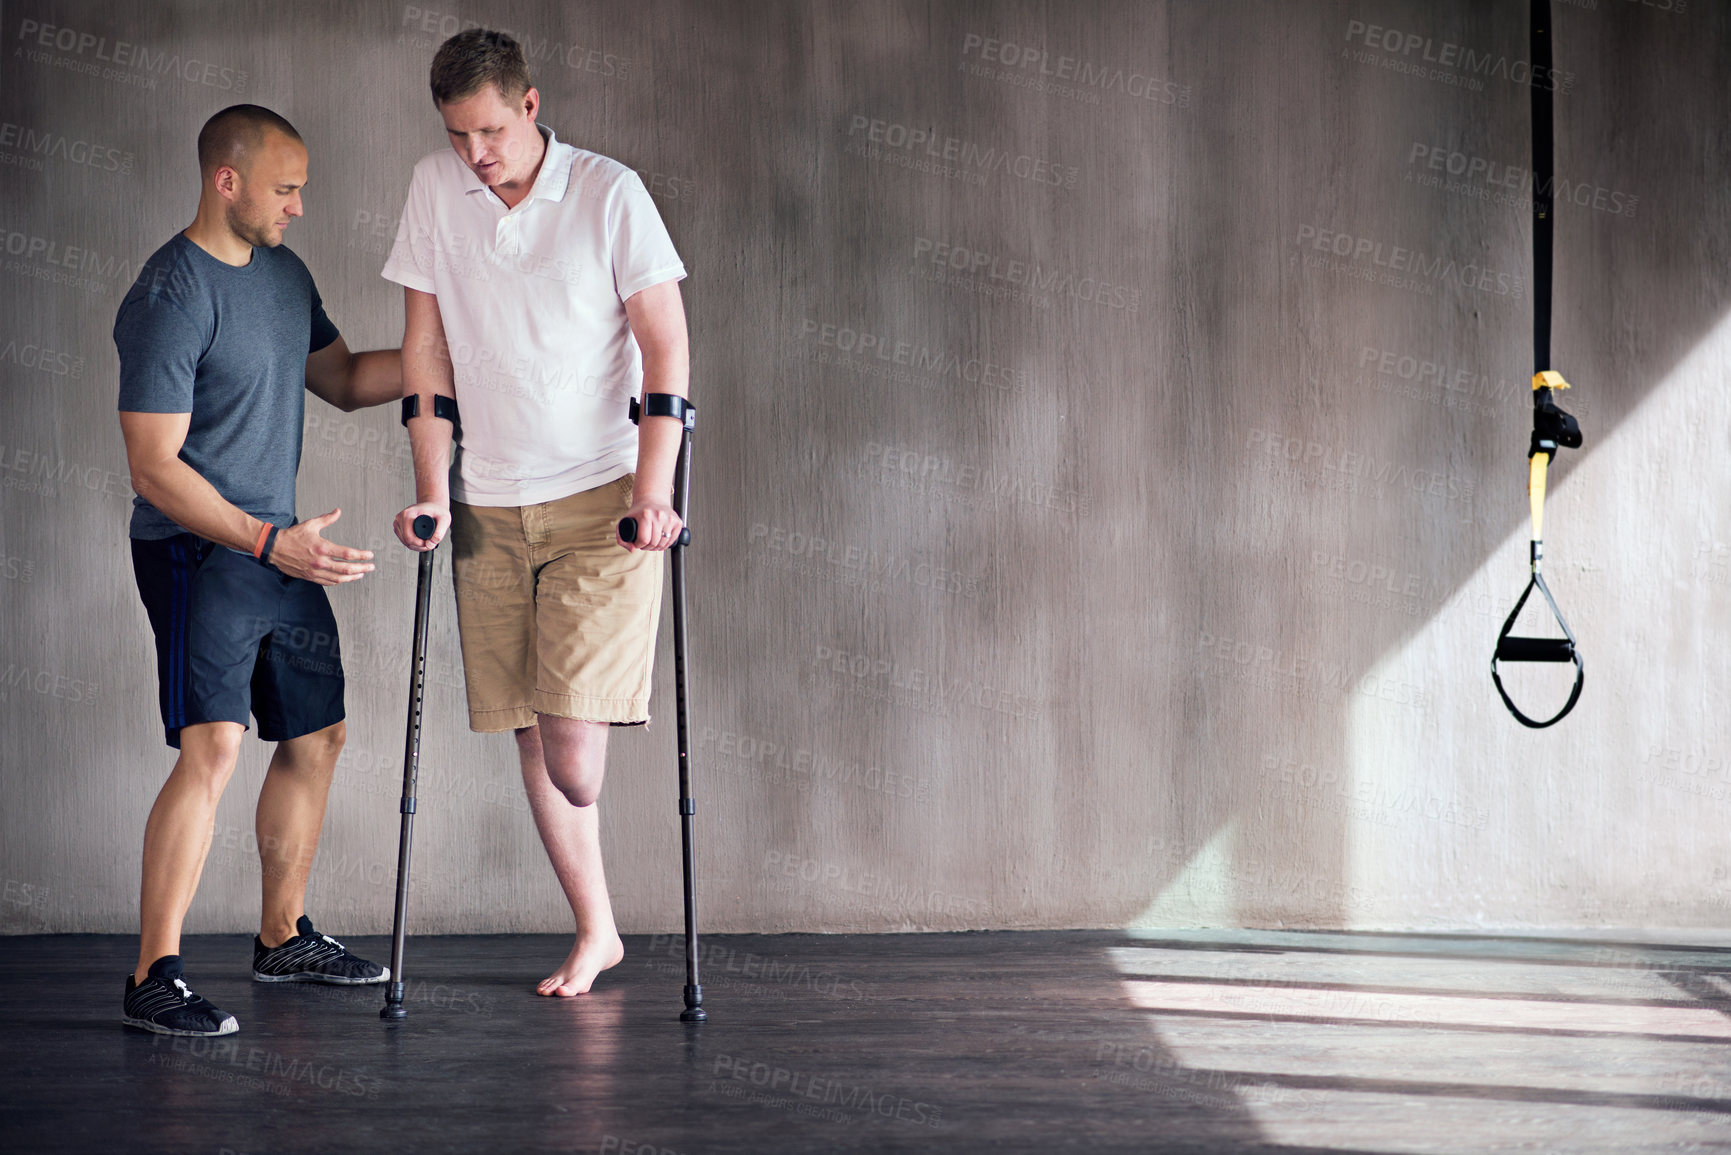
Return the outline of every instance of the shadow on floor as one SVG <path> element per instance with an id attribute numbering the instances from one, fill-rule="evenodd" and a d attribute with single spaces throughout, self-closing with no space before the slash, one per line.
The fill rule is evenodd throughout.
<path id="1" fill-rule="evenodd" d="M 630 937 L 626 960 L 583 999 L 543 1000 L 531 988 L 569 945 L 555 936 L 451 936 L 410 940 L 406 1024 L 379 1022 L 380 990 L 251 984 L 244 936 L 202 936 L 186 941 L 189 981 L 242 1021 L 241 1033 L 218 1040 L 167 1039 L 121 1028 L 117 1004 L 133 941 L 116 935 L 11 937 L 0 964 L 10 1045 L 0 1059 L 0 1146 L 19 1151 L 577 1151 L 641 1155 L 788 1151 L 1281 1151 L 1658 1150 L 1731 1141 L 1731 1019 L 1725 1015 L 1731 955 L 1719 951 L 1554 939 L 1217 931 L 714 937 L 702 943 L 708 1024 L 694 1029 L 678 1023 L 684 952 L 677 936 Z M 360 953 L 384 954 L 383 939 L 353 939 Z"/>

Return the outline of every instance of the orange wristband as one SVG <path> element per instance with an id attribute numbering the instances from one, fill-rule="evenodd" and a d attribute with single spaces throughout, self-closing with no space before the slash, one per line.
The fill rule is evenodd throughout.
<path id="1" fill-rule="evenodd" d="M 270 523 L 264 523 L 258 536 L 253 552 L 254 558 L 259 558 L 265 545 L 267 539 L 273 527 Z"/>

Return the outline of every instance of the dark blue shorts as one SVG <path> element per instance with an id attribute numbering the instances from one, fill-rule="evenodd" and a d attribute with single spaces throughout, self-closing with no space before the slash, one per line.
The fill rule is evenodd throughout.
<path id="1" fill-rule="evenodd" d="M 252 558 L 185 533 L 164 540 L 131 540 L 135 578 L 155 636 L 161 712 L 168 745 L 179 748 L 181 728 L 209 722 L 235 722 L 245 726 L 256 715 L 260 739 L 276 742 L 316 732 L 344 719 L 344 681 L 335 621 L 324 588 L 289 576 Z"/>

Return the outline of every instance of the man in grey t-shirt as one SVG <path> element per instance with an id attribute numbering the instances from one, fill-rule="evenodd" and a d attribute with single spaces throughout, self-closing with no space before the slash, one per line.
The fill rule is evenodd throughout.
<path id="1" fill-rule="evenodd" d="M 281 242 L 306 182 L 307 151 L 289 122 L 259 105 L 237 105 L 212 116 L 198 136 L 201 194 L 196 221 L 151 256 L 120 307 L 113 332 L 120 358 L 120 417 L 136 499 L 130 530 L 135 576 L 156 637 L 160 702 L 167 743 L 181 751 L 145 825 L 140 954 L 126 985 L 123 1022 L 169 1035 L 218 1035 L 239 1029 L 235 1019 L 187 988 L 179 953 L 180 931 L 210 846 L 216 807 L 237 760 L 243 732 L 256 717 L 261 738 L 277 743 L 259 798 L 256 821 L 264 900 L 252 971 L 257 981 L 383 982 L 388 974 L 315 930 L 304 912 L 305 889 L 336 761 L 344 740 L 343 679 L 334 617 L 322 587 L 357 580 L 372 569 L 370 552 L 338 546 L 320 536 L 341 510 L 298 523 L 293 512 L 306 389 L 345 411 L 389 401 L 402 393 L 400 350 L 352 354 L 326 315 L 309 271 Z"/>

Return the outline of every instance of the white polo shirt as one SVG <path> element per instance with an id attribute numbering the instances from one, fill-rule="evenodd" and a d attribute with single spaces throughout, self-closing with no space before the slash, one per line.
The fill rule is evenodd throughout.
<path id="1" fill-rule="evenodd" d="M 642 389 L 642 353 L 630 331 L 624 301 L 641 290 L 687 273 L 639 176 L 614 160 L 558 142 L 552 131 L 540 125 L 547 151 L 530 194 L 511 210 L 447 147 L 417 163 L 384 278 L 435 296 L 449 347 L 462 426 L 450 483 L 453 499 L 479 506 L 516 506 L 550 501 L 605 484 L 635 469 L 638 437 L 627 416 L 627 401 Z"/>

